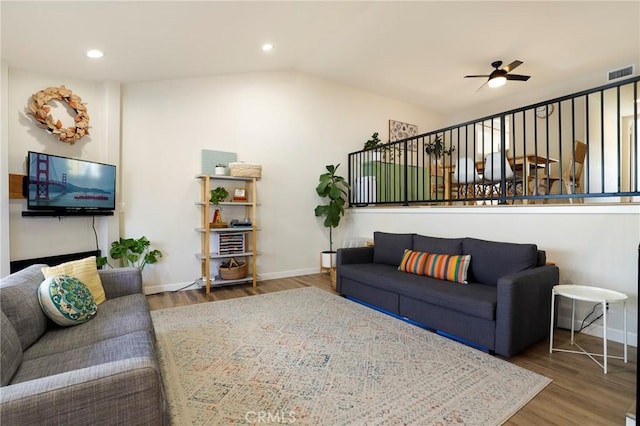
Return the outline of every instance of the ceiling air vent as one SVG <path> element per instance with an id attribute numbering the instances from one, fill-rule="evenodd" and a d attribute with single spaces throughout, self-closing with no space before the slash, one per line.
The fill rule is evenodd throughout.
<path id="1" fill-rule="evenodd" d="M 634 65 L 630 65 L 619 69 L 613 70 L 607 72 L 607 80 L 608 82 L 624 78 L 630 76 L 634 75 Z"/>

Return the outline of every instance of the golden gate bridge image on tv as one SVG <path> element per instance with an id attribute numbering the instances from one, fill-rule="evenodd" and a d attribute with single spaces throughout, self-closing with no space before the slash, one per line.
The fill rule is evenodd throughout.
<path id="1" fill-rule="evenodd" d="M 29 199 L 30 207 L 55 208 L 112 208 L 111 198 L 115 195 L 106 188 L 98 188 L 93 185 L 115 185 L 115 167 L 111 166 L 31 152 L 29 156 Z M 80 174 L 77 179 L 85 182 L 91 178 L 91 187 L 86 187 L 87 183 L 79 182 L 74 183 L 69 181 L 67 170 L 75 161 L 80 168 L 89 167 L 113 169 L 113 176 L 102 176 L 94 177 Z M 63 171 L 57 172 L 56 167 L 56 162 Z"/>

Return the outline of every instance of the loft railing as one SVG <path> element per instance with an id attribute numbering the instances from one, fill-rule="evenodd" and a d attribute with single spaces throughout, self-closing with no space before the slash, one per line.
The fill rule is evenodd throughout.
<path id="1" fill-rule="evenodd" d="M 402 204 L 499 204 L 516 202 L 640 202 L 639 172 L 640 160 L 639 140 L 640 76 L 630 79 L 501 113 L 352 153 L 348 157 L 351 206 Z"/>

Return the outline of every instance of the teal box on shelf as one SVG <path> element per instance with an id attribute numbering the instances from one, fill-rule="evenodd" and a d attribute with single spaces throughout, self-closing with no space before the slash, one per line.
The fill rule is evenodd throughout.
<path id="1" fill-rule="evenodd" d="M 204 175 L 214 175 L 216 165 L 223 164 L 228 167 L 229 163 L 236 162 L 237 160 L 237 154 L 233 152 L 216 151 L 214 150 L 202 149 L 201 156 L 201 173 Z"/>

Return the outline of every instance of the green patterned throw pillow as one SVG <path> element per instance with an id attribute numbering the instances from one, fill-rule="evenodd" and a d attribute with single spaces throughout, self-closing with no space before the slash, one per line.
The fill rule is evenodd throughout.
<path id="1" fill-rule="evenodd" d="M 78 279 L 67 275 L 56 275 L 46 279 L 41 283 L 38 293 L 38 298 L 41 306 L 45 314 L 58 325 L 65 326 L 70 326 L 86 322 L 95 316 L 97 312 L 97 306 L 93 296 L 87 286 Z"/>

